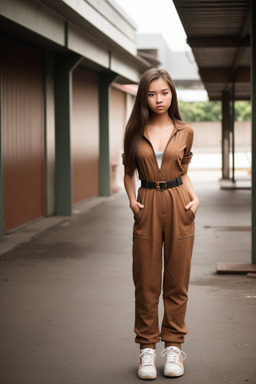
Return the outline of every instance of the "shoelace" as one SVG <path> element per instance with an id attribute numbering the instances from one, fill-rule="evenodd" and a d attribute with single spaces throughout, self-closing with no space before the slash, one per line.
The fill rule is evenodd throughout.
<path id="1" fill-rule="evenodd" d="M 147 351 L 143 351 L 140 355 L 142 366 L 153 366 L 154 364 L 154 360 L 156 356 L 155 352 L 146 350 Z"/>
<path id="2" fill-rule="evenodd" d="M 161 353 L 162 356 L 166 356 L 166 362 L 168 363 L 172 363 L 179 364 L 179 356 L 181 355 L 182 360 L 185 360 L 187 356 L 186 353 L 181 350 L 177 350 L 176 348 L 168 347 Z"/>

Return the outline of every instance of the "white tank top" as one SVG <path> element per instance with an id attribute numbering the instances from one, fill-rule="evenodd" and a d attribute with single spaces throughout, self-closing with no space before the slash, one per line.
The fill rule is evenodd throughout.
<path id="1" fill-rule="evenodd" d="M 159 169 L 161 168 L 161 165 L 164 151 L 155 151 L 155 154 Z"/>

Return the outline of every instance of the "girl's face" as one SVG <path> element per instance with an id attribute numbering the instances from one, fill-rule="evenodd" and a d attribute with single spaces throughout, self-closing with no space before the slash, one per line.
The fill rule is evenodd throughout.
<path id="1" fill-rule="evenodd" d="M 156 114 L 161 115 L 166 113 L 171 105 L 172 99 L 172 94 L 169 86 L 167 82 L 162 78 L 157 78 L 159 79 L 154 80 L 149 84 L 148 97 L 147 102 L 148 100 L 148 106 L 151 111 Z"/>

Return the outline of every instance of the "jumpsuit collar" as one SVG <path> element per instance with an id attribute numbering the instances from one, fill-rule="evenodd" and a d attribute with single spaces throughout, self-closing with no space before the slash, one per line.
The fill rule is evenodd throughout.
<path id="1" fill-rule="evenodd" d="M 145 129 L 144 132 L 143 137 L 146 139 L 152 149 L 155 159 L 158 172 L 160 172 L 162 171 L 162 167 L 164 160 L 166 149 L 168 146 L 173 137 L 175 136 L 177 132 L 185 128 L 186 124 L 184 123 L 174 122 L 174 126 L 173 130 L 165 147 L 163 154 L 161 167 L 159 168 L 156 157 L 155 156 L 155 152 L 149 136 L 147 131 Z"/>

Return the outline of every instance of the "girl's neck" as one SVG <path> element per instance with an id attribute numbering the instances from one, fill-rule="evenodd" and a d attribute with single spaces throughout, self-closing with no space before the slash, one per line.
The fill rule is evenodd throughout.
<path id="1" fill-rule="evenodd" d="M 152 114 L 150 117 L 148 125 L 153 126 L 164 127 L 168 125 L 173 125 L 173 121 L 170 117 L 168 113 L 163 115 Z"/>

